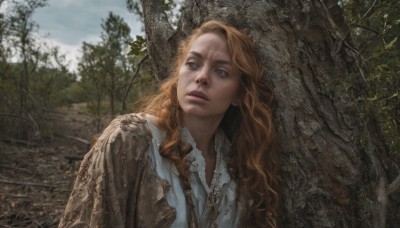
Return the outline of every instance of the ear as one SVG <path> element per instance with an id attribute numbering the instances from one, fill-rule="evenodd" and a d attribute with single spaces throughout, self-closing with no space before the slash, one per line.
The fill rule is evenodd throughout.
<path id="1" fill-rule="evenodd" d="M 238 107 L 240 103 L 238 99 L 236 99 L 232 102 L 232 106 Z"/>

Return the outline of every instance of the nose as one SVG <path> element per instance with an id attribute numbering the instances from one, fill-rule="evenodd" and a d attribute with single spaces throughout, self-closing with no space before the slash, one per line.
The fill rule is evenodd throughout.
<path id="1" fill-rule="evenodd" d="M 208 87 L 210 83 L 209 78 L 209 71 L 206 66 L 204 66 L 201 71 L 197 74 L 195 80 L 196 84 L 199 84 L 201 86 Z"/>

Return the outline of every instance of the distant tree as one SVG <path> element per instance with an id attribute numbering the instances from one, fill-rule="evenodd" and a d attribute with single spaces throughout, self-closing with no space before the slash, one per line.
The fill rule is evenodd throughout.
<path id="1" fill-rule="evenodd" d="M 0 11 L 0 58 L 1 56 L 0 61 L 3 60 L 3 56 L 5 52 L 3 41 L 5 34 L 5 30 L 6 28 L 4 16 Z M 0 7 L 1 7 L 4 0 L 0 0 Z"/>
<path id="2" fill-rule="evenodd" d="M 39 61 L 39 49 L 38 45 L 35 41 L 33 34 L 38 28 L 37 24 L 32 20 L 32 16 L 37 8 L 45 6 L 47 0 L 31 0 L 21 1 L 11 0 L 6 2 L 8 3 L 8 9 L 1 17 L 1 31 L 2 45 L 1 64 L 1 78 L 5 84 L 1 88 L 5 96 L 3 98 L 5 104 L 2 108 L 6 115 L 11 116 L 13 121 L 7 121 L 10 127 L 17 137 L 28 138 L 28 137 L 39 138 L 40 134 L 38 129 L 38 125 L 35 119 L 34 114 L 36 108 L 35 99 L 31 92 L 30 83 L 34 73 L 37 69 Z"/>
<path id="3" fill-rule="evenodd" d="M 59 52 L 58 48 L 50 46 L 38 38 L 37 34 L 39 27 L 31 17 L 37 9 L 46 5 L 46 0 L 31 0 L 23 1 L 9 0 L 7 5 L 7 9 L 0 17 L 0 98 L 1 104 L 0 108 L 0 136 L 11 138 L 15 137 L 21 139 L 36 140 L 41 138 L 41 133 L 40 129 L 44 127 L 48 124 L 46 118 L 48 111 L 79 98 L 75 94 L 79 93 L 79 89 L 69 90 L 67 95 L 65 92 L 68 88 L 76 83 L 76 75 L 70 72 L 64 56 Z"/>
<path id="4" fill-rule="evenodd" d="M 120 92 L 125 90 L 127 81 L 132 71 L 132 65 L 128 55 L 129 49 L 129 45 L 132 40 L 130 36 L 130 29 L 126 22 L 121 17 L 111 12 L 101 25 L 103 31 L 101 37 L 101 47 L 100 51 L 101 59 L 100 64 L 105 76 L 106 76 L 105 85 L 109 95 L 111 114 L 116 115 L 116 102 L 118 98 L 122 98 L 123 94 Z"/>
<path id="5" fill-rule="evenodd" d="M 84 42 L 82 46 L 82 52 L 83 54 L 78 65 L 78 69 L 81 80 L 81 85 L 86 92 L 86 98 L 90 105 L 89 107 L 96 117 L 96 122 L 97 130 L 100 131 L 102 127 L 101 125 L 102 107 L 102 102 L 106 94 L 105 91 L 105 81 L 106 77 L 101 64 L 101 56 L 102 54 L 100 50 L 102 47 L 99 45 L 95 45 Z"/>
<path id="6" fill-rule="evenodd" d="M 132 13 L 138 16 L 138 18 L 143 24 L 143 13 L 141 5 L 139 0 L 126 0 L 126 5 L 128 10 Z"/>
<path id="7" fill-rule="evenodd" d="M 78 69 L 81 80 L 81 84 L 86 92 L 89 103 L 89 110 L 97 116 L 98 130 L 101 131 L 101 116 L 107 113 L 114 115 L 117 113 L 124 113 L 130 111 L 127 103 L 136 98 L 137 94 L 145 90 L 142 85 L 151 85 L 151 80 L 143 75 L 149 75 L 149 68 L 146 64 L 147 55 L 144 53 L 131 53 L 132 38 L 130 36 L 130 28 L 121 17 L 110 12 L 107 18 L 101 24 L 102 30 L 101 41 L 96 44 L 83 43 L 82 48 L 83 55 L 80 60 Z M 109 102 L 109 109 L 105 108 L 103 104 L 107 99 Z"/>
<path id="8" fill-rule="evenodd" d="M 33 108 L 33 102 L 30 92 L 30 80 L 32 73 L 36 70 L 38 62 L 38 56 L 39 52 L 34 41 L 33 32 L 35 32 L 38 27 L 36 23 L 32 19 L 32 15 L 37 8 L 45 6 L 47 0 L 27 0 L 23 2 L 19 1 L 13 1 L 15 5 L 12 9 L 9 24 L 10 37 L 12 38 L 11 42 L 16 50 L 14 50 L 18 57 L 18 61 L 20 61 L 22 65 L 20 69 L 18 81 L 19 87 L 19 113 L 22 115 L 30 115 L 29 113 Z"/>
<path id="9" fill-rule="evenodd" d="M 179 41 L 206 20 L 215 19 L 225 21 L 245 31 L 251 35 L 258 49 L 258 54 L 265 69 L 264 79 L 274 88 L 276 97 L 275 118 L 280 144 L 280 151 L 282 186 L 282 208 L 280 222 L 283 227 L 398 227 L 400 217 L 400 203 L 399 199 L 400 179 L 399 165 L 390 157 L 388 149 L 382 144 L 383 136 L 362 119 L 355 99 L 360 90 L 355 83 L 344 91 L 342 82 L 355 77 L 362 78 L 362 73 L 356 73 L 357 63 L 351 48 L 345 44 L 351 42 L 346 33 L 346 27 L 340 6 L 336 0 L 279 1 L 225 0 L 204 1 L 194 0 L 184 1 L 182 13 L 176 29 L 169 23 L 162 0 L 142 0 L 148 51 L 155 73 L 160 78 L 166 78 Z M 375 9 L 375 5 L 385 1 L 347 1 L 371 4 L 359 15 L 369 15 L 369 9 Z M 385 42 L 388 49 L 396 43 L 394 35 Z M 399 9 L 398 4 L 392 4 L 390 8 L 395 12 Z"/>
<path id="10" fill-rule="evenodd" d="M 66 105 L 75 102 L 79 100 L 76 93 L 79 93 L 79 90 L 65 95 L 64 91 L 70 86 L 75 83 L 77 79 L 75 74 L 70 72 L 68 69 L 68 65 L 66 62 L 65 56 L 61 54 L 58 47 L 48 47 L 43 43 L 39 57 L 39 67 L 33 75 L 34 80 L 31 83 L 32 94 L 36 101 L 36 105 L 40 107 L 41 111 L 46 111 L 54 109 L 62 105 Z"/>
<path id="11" fill-rule="evenodd" d="M 6 68 L 8 67 L 7 58 L 8 49 L 4 46 L 5 42 L 6 32 L 7 27 L 5 18 L 4 13 L 3 15 L 0 11 L 0 83 L 0 88 L 5 85 L 4 84 Z M 1 99 L 4 99 L 5 95 L 0 93 L 0 94 Z M 4 0 L 0 0 L 0 7 L 1 7 Z M 2 89 L 0 89 L 0 91 L 1 93 L 4 90 Z"/>

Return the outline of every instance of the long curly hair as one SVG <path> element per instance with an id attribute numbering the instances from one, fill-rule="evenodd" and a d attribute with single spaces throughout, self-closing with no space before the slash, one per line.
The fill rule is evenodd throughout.
<path id="1" fill-rule="evenodd" d="M 225 23 L 217 21 L 208 21 L 195 30 L 189 37 L 180 44 L 173 68 L 169 78 L 161 85 L 160 92 L 154 95 L 143 109 L 144 112 L 154 115 L 158 118 L 157 126 L 165 131 L 165 138 L 159 149 L 162 156 L 174 161 L 181 176 L 187 177 L 188 173 L 183 157 L 189 152 L 191 148 L 182 148 L 179 128 L 181 117 L 181 112 L 177 97 L 177 91 L 178 73 L 193 42 L 200 36 L 206 33 L 214 33 L 223 37 L 227 43 L 233 65 L 240 71 L 240 83 L 239 94 L 241 103 L 237 106 L 229 107 L 219 125 L 232 142 L 233 154 L 232 159 L 229 163 L 229 169 L 232 177 L 236 179 L 239 187 L 238 194 L 245 197 L 249 213 L 247 225 L 261 227 L 276 227 L 276 221 L 279 198 L 278 189 L 277 162 L 275 145 L 276 139 L 273 125 L 272 114 L 270 106 L 273 100 L 273 92 L 266 84 L 262 77 L 263 69 L 257 59 L 254 45 L 250 37 Z M 182 186 L 186 188 L 189 183 L 185 181 Z"/>

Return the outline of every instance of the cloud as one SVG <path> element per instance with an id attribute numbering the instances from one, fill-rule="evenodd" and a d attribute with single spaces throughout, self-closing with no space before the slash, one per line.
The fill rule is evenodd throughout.
<path id="1" fill-rule="evenodd" d="M 125 22 L 130 26 L 133 39 L 136 35 L 143 35 L 143 26 L 136 16 L 128 12 L 124 0 L 113 1 L 111 0 L 48 0 L 48 5 L 44 7 L 36 9 L 32 19 L 39 25 L 38 35 L 41 41 L 47 43 L 51 46 L 58 46 L 61 53 L 65 54 L 66 59 L 70 64 L 70 69 L 76 72 L 78 61 L 81 55 L 81 46 L 83 42 L 96 43 L 100 41 L 101 29 L 101 22 L 106 19 L 110 11 L 124 18 Z M 6 12 L 9 5 L 9 1 L 5 0 L 0 8 L 0 12 Z"/>
<path id="2" fill-rule="evenodd" d="M 80 44 L 74 45 L 66 44 L 55 39 L 50 37 L 45 37 L 39 34 L 35 34 L 36 39 L 40 44 L 38 45 L 44 45 L 43 48 L 53 48 L 57 47 L 59 50 L 59 56 L 63 55 L 65 57 L 65 61 L 62 62 L 67 65 L 72 72 L 77 72 L 78 64 L 80 58 L 82 54 L 81 53 L 81 46 Z M 93 37 L 89 39 L 94 39 Z M 56 65 L 54 62 L 52 63 Z"/>
<path id="3" fill-rule="evenodd" d="M 100 35 L 100 26 L 102 17 L 106 17 L 106 14 L 102 14 L 99 10 L 92 10 L 87 6 L 75 4 L 65 5 L 61 4 L 52 5 L 37 10 L 34 16 L 34 20 L 39 24 L 41 31 L 50 33 L 55 38 L 67 44 L 76 44 L 81 42 L 81 38 L 88 34 L 95 35 Z"/>
<path id="4" fill-rule="evenodd" d="M 71 61 L 71 70 L 77 70 L 77 59 L 81 56 L 80 49 L 83 42 L 96 43 L 100 40 L 102 20 L 105 20 L 110 11 L 124 18 L 125 22 L 130 26 L 132 38 L 139 34 L 143 35 L 142 26 L 136 16 L 128 12 L 125 5 L 125 1 L 121 0 L 117 1 L 103 0 L 49 0 L 48 6 L 37 9 L 32 19 L 39 24 L 39 34 L 54 45 L 60 47 L 60 51 L 66 53 L 67 59 Z"/>

